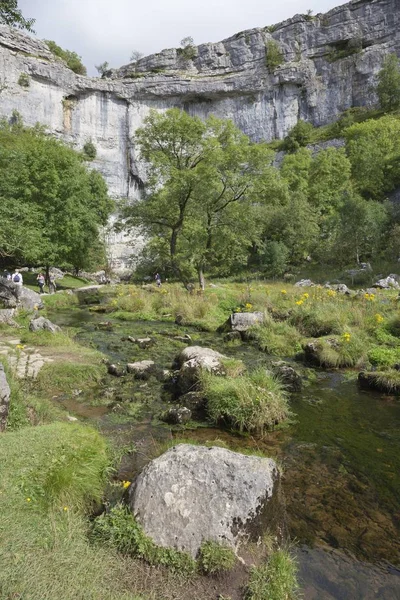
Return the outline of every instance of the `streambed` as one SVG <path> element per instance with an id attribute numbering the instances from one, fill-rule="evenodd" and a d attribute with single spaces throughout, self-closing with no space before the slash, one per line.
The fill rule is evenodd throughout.
<path id="1" fill-rule="evenodd" d="M 313 370 L 314 376 L 301 393 L 292 396 L 292 407 L 296 419 L 289 426 L 269 433 L 261 440 L 205 426 L 184 432 L 185 436 L 201 441 L 223 440 L 235 449 L 255 447 L 278 459 L 284 470 L 283 482 L 291 537 L 297 541 L 301 583 L 306 600 L 391 600 L 400 599 L 400 399 L 359 390 L 356 381 L 356 374 Z M 188 333 L 192 338 L 192 344 L 207 346 L 233 357 L 242 359 L 249 367 L 267 364 L 270 358 L 249 344 L 228 343 L 218 334 L 200 332 L 191 328 L 163 322 L 120 322 L 82 307 L 51 313 L 51 319 L 59 325 L 75 328 L 79 339 L 94 346 L 108 356 L 111 361 L 124 363 L 151 358 L 162 369 L 170 369 L 174 358 L 187 344 L 172 337 Z M 130 479 L 150 458 L 153 444 L 171 438 L 170 428 L 156 419 L 156 415 L 168 406 L 169 397 L 162 389 L 162 384 L 154 379 L 146 382 L 108 376 L 105 389 L 99 390 L 99 397 L 67 396 L 58 400 L 72 414 L 96 423 L 106 435 L 117 439 L 122 449 L 127 448 L 119 473 L 120 479 Z M 120 340 L 129 335 L 137 338 L 150 336 L 156 343 L 145 351 L 128 341 Z M 97 325 L 104 320 L 111 321 L 112 331 L 99 329 Z"/>

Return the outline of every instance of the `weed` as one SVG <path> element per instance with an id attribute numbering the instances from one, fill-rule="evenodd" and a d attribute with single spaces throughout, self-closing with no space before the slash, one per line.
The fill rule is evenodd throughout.
<path id="1" fill-rule="evenodd" d="M 233 550 L 230 548 L 214 541 L 207 541 L 202 543 L 199 553 L 199 561 L 201 567 L 205 573 L 212 574 L 220 573 L 232 570 L 236 562 L 236 556 Z"/>
<path id="2" fill-rule="evenodd" d="M 297 566 L 292 556 L 286 550 L 278 550 L 272 554 L 267 563 L 267 564 L 252 568 L 247 589 L 246 600 L 293 600 L 297 597 L 299 586 L 297 580 Z"/>
<path id="3" fill-rule="evenodd" d="M 268 69 L 271 73 L 276 69 L 283 63 L 284 59 L 283 53 L 278 44 L 275 40 L 271 39 L 266 42 L 266 55 L 265 59 L 266 65 Z"/>

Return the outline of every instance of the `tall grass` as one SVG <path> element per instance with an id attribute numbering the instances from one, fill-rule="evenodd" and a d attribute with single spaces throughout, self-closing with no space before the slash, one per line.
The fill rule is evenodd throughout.
<path id="1" fill-rule="evenodd" d="M 266 565 L 255 567 L 251 570 L 246 596 L 246 600 L 294 600 L 299 597 L 298 594 L 299 586 L 297 580 L 297 565 L 290 553 L 284 550 L 278 550 L 271 555 Z"/>
<path id="2" fill-rule="evenodd" d="M 245 430 L 252 431 L 262 434 L 265 429 L 271 428 L 288 417 L 290 413 L 287 395 L 283 385 L 272 375 L 261 368 L 251 373 L 234 378 L 226 377 L 220 377 L 204 372 L 201 376 L 201 386 L 207 399 L 207 409 L 209 417 L 216 423 L 223 421 L 236 428 L 241 432 Z"/>

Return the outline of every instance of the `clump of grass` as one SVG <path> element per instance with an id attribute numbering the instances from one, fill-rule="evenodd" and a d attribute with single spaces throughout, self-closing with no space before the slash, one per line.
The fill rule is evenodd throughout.
<path id="1" fill-rule="evenodd" d="M 313 343 L 313 350 L 311 354 L 306 350 L 306 357 L 311 359 L 324 367 L 331 368 L 354 367 L 360 367 L 365 363 L 366 359 L 367 348 L 364 336 L 345 333 L 340 338 L 336 337 L 324 338 L 319 339 Z"/>
<path id="2" fill-rule="evenodd" d="M 293 557 L 286 550 L 278 550 L 272 554 L 267 563 L 267 564 L 252 568 L 247 588 L 246 596 L 246 600 L 293 600 L 298 597 L 299 585 L 297 579 L 297 566 Z"/>
<path id="3" fill-rule="evenodd" d="M 92 529 L 92 536 L 94 540 L 104 543 L 109 544 L 120 552 L 134 557 L 141 558 L 150 564 L 155 565 L 164 565 L 174 572 L 189 575 L 195 573 L 197 566 L 196 561 L 187 553 L 170 548 L 159 547 L 145 534 L 142 528 L 128 509 L 128 508 L 120 504 L 112 508 L 108 513 L 104 513 L 95 519 Z"/>
<path id="4" fill-rule="evenodd" d="M 384 372 L 376 372 L 376 383 L 379 388 L 387 393 L 400 393 L 400 372 L 396 370 L 388 370 Z"/>
<path id="5" fill-rule="evenodd" d="M 313 303 L 312 306 L 297 312 L 291 317 L 290 322 L 297 327 L 302 334 L 307 337 L 320 337 L 332 334 L 340 334 L 347 320 L 343 318 L 343 313 L 337 305 L 332 303 L 320 304 Z"/>
<path id="6" fill-rule="evenodd" d="M 391 367 L 395 364 L 400 362 L 400 348 L 389 348 L 381 346 L 373 346 L 368 352 L 368 359 L 372 365 L 377 366 L 381 368 L 387 367 Z"/>
<path id="7" fill-rule="evenodd" d="M 202 543 L 199 553 L 199 562 L 203 571 L 208 574 L 218 574 L 232 570 L 236 562 L 236 555 L 232 549 L 217 542 L 213 541 L 207 541 Z"/>
<path id="8" fill-rule="evenodd" d="M 276 356 L 282 356 L 286 357 L 293 356 L 298 352 L 301 346 L 302 337 L 297 329 L 292 325 L 286 322 L 275 322 L 272 318 L 267 316 L 262 324 L 251 328 L 250 333 L 251 337 L 255 339 L 259 348 L 269 354 Z"/>
<path id="9" fill-rule="evenodd" d="M 52 333 L 49 331 L 41 330 L 36 332 L 28 331 L 24 331 L 21 336 L 21 343 L 26 344 L 37 346 L 41 346 L 64 347 L 69 347 L 75 345 L 75 343 L 71 336 L 64 332 L 60 332 Z"/>
<path id="10" fill-rule="evenodd" d="M 214 423 L 226 422 L 240 431 L 254 431 L 260 434 L 266 429 L 271 428 L 276 424 L 286 419 L 290 413 L 287 396 L 283 385 L 272 375 L 265 370 L 259 369 L 251 373 L 234 378 L 221 377 L 205 372 L 201 374 L 201 386 L 207 398 L 207 410 L 210 418 Z"/>
<path id="11" fill-rule="evenodd" d="M 104 366 L 100 364 L 86 364 L 75 360 L 68 362 L 57 362 L 45 364 L 39 373 L 36 381 L 38 390 L 44 392 L 70 392 L 75 389 L 93 387 L 99 384 L 105 374 Z"/>
<path id="12" fill-rule="evenodd" d="M 43 301 L 46 308 L 56 309 L 69 308 L 69 307 L 78 306 L 79 302 L 77 295 L 72 293 L 58 293 L 45 296 L 43 296 Z"/>
<path id="13" fill-rule="evenodd" d="M 391 335 L 395 336 L 396 338 L 400 338 L 400 317 L 396 315 L 396 316 L 392 317 L 387 324 L 387 329 Z"/>

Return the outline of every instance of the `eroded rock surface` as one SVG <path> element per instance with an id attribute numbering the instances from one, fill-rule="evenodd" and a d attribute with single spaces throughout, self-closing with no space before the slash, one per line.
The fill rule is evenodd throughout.
<path id="1" fill-rule="evenodd" d="M 196 446 L 184 444 L 174 447 L 147 465 L 130 487 L 130 504 L 132 511 L 148 535 L 160 546 L 177 548 L 196 556 L 203 540 L 212 540 L 226 544 L 235 549 L 243 542 L 249 540 L 257 541 L 270 527 L 273 533 L 277 532 L 280 477 L 276 463 L 272 459 L 241 455 L 223 448 Z"/>
<path id="2" fill-rule="evenodd" d="M 57 325 L 53 324 L 50 320 L 44 317 L 38 317 L 31 320 L 29 326 L 29 330 L 33 332 L 42 331 L 40 330 L 48 331 L 54 334 L 61 331 L 61 328 Z"/>

